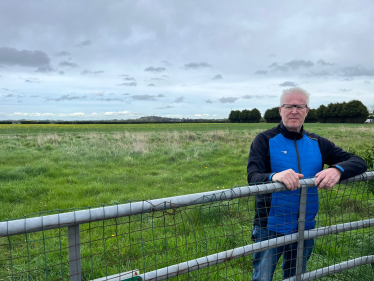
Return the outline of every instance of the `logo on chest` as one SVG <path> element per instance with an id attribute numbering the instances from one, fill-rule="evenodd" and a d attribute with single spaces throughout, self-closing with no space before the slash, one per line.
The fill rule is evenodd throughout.
<path id="1" fill-rule="evenodd" d="M 282 153 L 287 154 L 287 151 L 281 151 Z"/>

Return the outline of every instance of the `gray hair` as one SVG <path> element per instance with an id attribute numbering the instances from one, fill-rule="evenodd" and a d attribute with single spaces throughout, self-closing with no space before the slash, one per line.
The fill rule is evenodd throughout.
<path id="1" fill-rule="evenodd" d="M 301 88 L 297 87 L 292 87 L 294 88 L 288 88 L 290 89 L 283 90 L 282 95 L 280 97 L 280 107 L 281 105 L 282 107 L 285 96 L 285 95 L 292 94 L 296 93 L 301 94 L 305 96 L 307 106 L 309 107 L 309 98 L 310 94 L 308 92 Z"/>

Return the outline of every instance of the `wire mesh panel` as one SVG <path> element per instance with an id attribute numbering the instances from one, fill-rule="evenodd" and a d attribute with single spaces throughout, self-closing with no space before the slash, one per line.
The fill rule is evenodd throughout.
<path id="1" fill-rule="evenodd" d="M 150 212 L 136 214 L 97 221 L 93 211 L 86 223 L 80 222 L 79 227 L 62 223 L 34 232 L 25 231 L 16 235 L 0 237 L 0 280 L 91 280 L 139 269 L 141 280 L 162 280 L 174 272 L 176 276 L 169 279 L 176 280 L 251 280 L 253 272 L 253 253 L 263 252 L 260 247 L 266 247 L 266 241 L 257 247 L 251 239 L 253 228 L 255 203 L 254 195 L 235 199 L 203 200 L 202 204 L 178 206 L 157 211 L 158 205 Z M 319 209 L 314 229 L 328 229 L 341 224 L 359 222 L 374 218 L 373 180 L 335 185 L 332 190 L 323 190 L 319 192 Z M 313 240 L 309 239 L 304 242 L 304 249 L 310 250 L 311 255 L 307 265 L 308 272 L 364 256 L 374 255 L 374 228 L 366 224 L 358 229 L 343 231 L 325 236 L 318 236 Z M 368 264 L 325 277 L 320 280 L 374 280 L 373 264 Z M 296 259 L 297 232 L 290 235 L 293 243 L 278 244 L 283 249 L 275 266 L 273 280 L 283 280 L 282 262 L 284 253 L 292 260 Z M 239 255 L 227 255 L 222 259 L 217 253 L 230 250 L 235 248 L 243 248 L 243 253 Z M 148 201 L 129 202 L 130 209 L 140 202 L 145 205 Z M 190 269 L 182 270 L 182 263 L 191 265 Z M 192 260 L 200 259 L 197 267 L 192 265 Z M 72 256 L 70 252 L 79 251 L 79 255 Z M 166 200 L 158 204 L 171 205 Z M 120 214 L 120 204 L 114 206 Z M 246 247 L 252 245 L 251 251 L 246 251 Z M 124 280 L 116 277 L 107 280 Z M 277 252 L 277 247 L 271 246 L 273 251 Z M 216 254 L 218 262 L 212 262 Z M 55 211 L 47 215 L 59 213 L 62 211 Z M 47 220 L 46 214 L 39 214 Z M 103 212 L 108 210 L 102 205 Z M 177 264 L 177 267 L 167 268 Z M 165 269 L 161 275 L 160 269 Z M 278 238 L 283 235 L 269 238 Z M 150 272 L 155 272 L 151 277 Z"/>

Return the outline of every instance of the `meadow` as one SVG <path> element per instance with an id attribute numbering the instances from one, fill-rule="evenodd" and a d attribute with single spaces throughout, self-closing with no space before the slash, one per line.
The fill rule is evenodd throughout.
<path id="1" fill-rule="evenodd" d="M 30 217 L 49 211 L 112 204 L 137 200 L 145 200 L 206 191 L 230 189 L 236 186 L 246 185 L 246 165 L 251 142 L 258 133 L 277 124 L 254 124 L 195 124 L 61 125 L 0 125 L 0 210 L 0 221 L 22 217 Z M 305 129 L 325 137 L 347 150 L 355 152 L 370 159 L 373 154 L 374 127 L 370 124 L 305 124 Z M 344 210 L 343 214 L 349 216 L 359 209 L 356 204 L 363 198 L 370 203 L 373 197 L 365 188 L 354 194 L 355 200 L 346 202 L 342 198 L 339 205 L 331 206 L 335 211 Z M 204 214 L 211 220 L 216 216 L 230 221 L 230 228 L 240 225 L 236 233 L 242 233 L 245 225 L 246 233 L 250 233 L 251 224 L 242 216 L 233 219 L 231 213 L 210 215 L 211 208 Z M 322 246 L 325 242 L 321 242 L 318 252 L 323 261 L 326 256 L 337 253 Z M 253 203 L 237 202 L 237 210 L 248 210 L 243 205 L 252 207 Z M 241 244 L 237 241 L 231 241 L 228 245 L 226 239 L 221 249 Z M 357 244 L 353 244 L 352 251 L 338 258 L 350 257 Z M 242 236 L 243 243 L 250 243 L 250 235 Z M 337 240 L 332 244 L 347 243 L 347 236 L 342 236 L 343 242 Z M 321 217 L 321 225 L 326 224 L 327 219 Z M 331 208 L 322 213 L 330 214 Z M 365 244 L 367 250 L 373 249 Z M 361 249 L 364 242 L 360 240 Z M 218 249 L 217 245 L 211 248 Z M 344 194 L 346 189 L 342 187 Z"/>

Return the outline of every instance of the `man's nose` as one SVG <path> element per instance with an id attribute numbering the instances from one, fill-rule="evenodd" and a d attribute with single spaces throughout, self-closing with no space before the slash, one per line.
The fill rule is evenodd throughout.
<path id="1" fill-rule="evenodd" d="M 298 113 L 297 112 L 297 111 L 296 107 L 293 107 L 291 112 L 294 114 Z"/>

